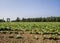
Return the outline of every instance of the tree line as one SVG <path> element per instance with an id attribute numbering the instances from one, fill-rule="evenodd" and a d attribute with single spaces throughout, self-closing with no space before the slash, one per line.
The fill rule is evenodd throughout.
<path id="1" fill-rule="evenodd" d="M 10 18 L 7 18 L 7 21 L 3 19 L 0 19 L 0 22 L 60 22 L 60 17 L 54 17 L 50 16 L 52 17 L 44 17 L 32 18 L 23 18 L 21 20 L 18 16 L 15 20 L 10 20 Z"/>

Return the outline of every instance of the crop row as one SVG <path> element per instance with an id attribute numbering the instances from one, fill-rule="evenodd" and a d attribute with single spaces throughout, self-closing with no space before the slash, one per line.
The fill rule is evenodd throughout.
<path id="1" fill-rule="evenodd" d="M 20 31 L 21 30 L 26 31 L 37 32 L 50 33 L 59 33 L 60 35 L 60 22 L 1 22 L 0 25 L 0 31 Z"/>

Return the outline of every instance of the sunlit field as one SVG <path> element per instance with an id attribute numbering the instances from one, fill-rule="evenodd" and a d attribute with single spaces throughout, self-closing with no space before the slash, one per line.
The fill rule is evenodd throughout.
<path id="1" fill-rule="evenodd" d="M 53 43 L 51 42 L 56 43 L 60 43 L 60 22 L 0 22 L 0 43 L 10 43 L 8 42 L 13 43 L 38 43 L 36 42 L 41 43 Z"/>
<path id="2" fill-rule="evenodd" d="M 60 22 L 1 22 L 0 25 L 0 30 L 2 31 L 11 29 L 10 30 L 18 31 L 17 30 L 29 31 L 31 31 L 35 30 L 36 32 L 40 32 L 45 33 L 43 32 L 50 33 L 60 33 Z"/>

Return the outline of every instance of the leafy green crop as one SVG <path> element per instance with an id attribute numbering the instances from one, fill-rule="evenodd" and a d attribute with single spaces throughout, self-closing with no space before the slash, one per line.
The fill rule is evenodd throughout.
<path id="1" fill-rule="evenodd" d="M 26 30 L 24 31 L 28 30 L 26 31 L 32 31 L 36 32 L 40 33 L 38 32 L 47 33 L 59 33 L 60 35 L 60 22 L 0 22 L 0 31 L 6 31 L 4 30 L 9 31 L 15 31 Z"/>

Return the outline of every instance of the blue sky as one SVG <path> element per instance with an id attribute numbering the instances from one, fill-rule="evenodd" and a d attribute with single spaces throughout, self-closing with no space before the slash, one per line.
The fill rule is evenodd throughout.
<path id="1" fill-rule="evenodd" d="M 2 17 L 7 18 L 16 19 L 16 17 L 17 17 L 24 18 L 22 17 L 26 18 L 33 17 L 31 18 L 36 17 L 43 17 L 56 16 L 60 16 L 60 0 L 0 0 L 0 18 L 4 18 Z"/>

